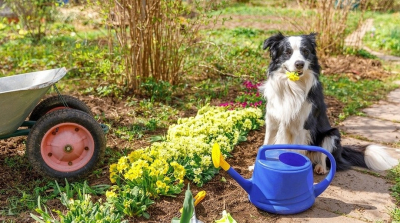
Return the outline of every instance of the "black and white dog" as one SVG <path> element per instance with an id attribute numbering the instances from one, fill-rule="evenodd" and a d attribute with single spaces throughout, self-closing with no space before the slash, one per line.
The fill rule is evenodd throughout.
<path id="1" fill-rule="evenodd" d="M 294 36 L 285 36 L 280 33 L 265 40 L 263 45 L 263 49 L 269 49 L 271 60 L 268 70 L 267 76 L 267 80 L 260 88 L 267 100 L 266 111 L 266 132 L 264 144 L 298 144 L 320 146 L 332 153 L 337 163 L 337 170 L 344 170 L 348 169 L 352 166 L 359 166 L 376 170 L 384 170 L 389 169 L 398 164 L 398 161 L 387 154 L 383 147 L 372 145 L 357 148 L 341 147 L 341 138 L 338 129 L 331 127 L 326 112 L 326 105 L 324 101 L 323 88 L 319 80 L 320 68 L 316 52 L 316 34 L 312 33 L 308 35 Z M 327 163 L 329 161 L 325 155 L 321 153 L 311 152 L 303 152 L 308 156 L 315 166 L 314 171 L 319 174 L 324 174 L 328 172 Z M 295 81 L 289 79 L 286 72 L 296 72 L 299 78 Z"/>

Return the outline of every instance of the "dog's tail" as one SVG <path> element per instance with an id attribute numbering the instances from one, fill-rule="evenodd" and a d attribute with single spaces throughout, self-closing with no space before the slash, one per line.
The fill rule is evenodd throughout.
<path id="1" fill-rule="evenodd" d="M 347 162 L 337 162 L 338 170 L 345 169 L 348 167 L 347 163 L 353 166 L 357 166 L 379 171 L 388 170 L 399 164 L 398 160 L 392 157 L 385 151 L 385 147 L 377 145 L 367 145 L 369 146 L 353 147 L 343 147 L 342 154 L 343 159 Z"/>

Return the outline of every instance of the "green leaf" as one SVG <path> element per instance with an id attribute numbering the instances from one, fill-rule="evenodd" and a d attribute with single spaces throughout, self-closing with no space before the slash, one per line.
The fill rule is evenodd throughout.
<path id="1" fill-rule="evenodd" d="M 144 212 L 142 213 L 144 218 L 149 219 L 150 217 L 150 215 L 146 212 Z"/>
<path id="2" fill-rule="evenodd" d="M 191 193 L 189 184 L 188 183 L 188 188 L 185 193 L 185 197 L 183 205 L 183 210 L 182 215 L 180 221 L 180 223 L 189 223 L 191 218 L 192 218 L 194 210 L 194 201 L 192 193 Z"/>
<path id="3" fill-rule="evenodd" d="M 30 216 L 35 220 L 40 223 L 47 223 L 42 220 L 37 216 L 31 213 L 30 212 Z"/>
<path id="4" fill-rule="evenodd" d="M 243 142 L 247 141 L 247 137 L 242 135 L 240 135 L 238 139 L 239 142 Z"/>

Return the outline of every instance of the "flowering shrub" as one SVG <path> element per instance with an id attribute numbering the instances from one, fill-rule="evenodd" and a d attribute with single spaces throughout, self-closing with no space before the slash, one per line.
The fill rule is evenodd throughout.
<path id="1" fill-rule="evenodd" d="M 158 195 L 171 195 L 181 192 L 180 188 L 183 186 L 184 168 L 175 162 L 170 163 L 163 157 L 155 157 L 146 153 L 144 149 L 139 149 L 126 156 L 121 157 L 117 163 L 110 166 L 110 178 L 113 183 L 117 182 L 119 186 L 121 183 L 121 176 L 127 184 L 134 186 L 138 186 L 141 188 L 145 188 L 149 196 L 154 197 L 158 197 Z"/>
<path id="2" fill-rule="evenodd" d="M 213 144 L 217 143 L 221 146 L 223 154 L 226 156 L 232 151 L 235 145 L 242 141 L 246 141 L 245 137 L 250 130 L 256 129 L 264 124 L 263 117 L 261 110 L 256 108 L 249 108 L 237 110 L 229 110 L 223 107 L 217 107 L 205 106 L 199 110 L 197 116 L 178 120 L 178 124 L 170 126 L 167 136 L 167 141 L 172 142 L 171 149 L 178 150 L 178 155 L 176 160 L 185 167 L 186 172 L 186 177 L 191 180 L 199 186 L 211 179 L 218 170 L 213 167 L 211 157 L 211 149 Z"/>
<path id="3" fill-rule="evenodd" d="M 155 157 L 146 153 L 144 149 L 139 149 L 126 156 L 121 157 L 118 162 L 110 166 L 110 180 L 114 183 L 118 183 L 112 187 L 112 189 L 106 192 L 107 200 L 110 203 L 114 204 L 119 213 L 122 213 L 129 216 L 143 216 L 147 218 L 150 216 L 146 211 L 147 207 L 154 203 L 150 198 L 156 198 L 160 195 L 167 195 L 171 196 L 180 193 L 183 186 L 183 180 L 185 173 L 184 168 L 174 161 L 169 163 L 162 157 Z"/>
<path id="4" fill-rule="evenodd" d="M 137 185 L 146 189 L 150 196 L 155 197 L 159 195 L 170 195 L 179 193 L 183 185 L 183 176 L 200 186 L 211 179 L 218 170 L 213 167 L 211 157 L 211 148 L 214 143 L 218 143 L 221 147 L 222 152 L 226 156 L 231 152 L 235 145 L 242 141 L 246 140 L 245 136 L 250 130 L 259 128 L 263 123 L 261 110 L 256 108 L 247 108 L 239 110 L 227 110 L 227 108 L 219 107 L 205 106 L 199 110 L 197 116 L 188 118 L 179 119 L 177 125 L 171 125 L 168 131 L 166 141 L 162 142 L 155 142 L 149 147 L 137 150 L 127 156 L 121 157 L 118 163 L 110 165 L 110 177 L 111 181 L 120 183 L 124 181 L 131 185 Z"/>
<path id="5" fill-rule="evenodd" d="M 232 109 L 240 107 L 244 108 L 249 107 L 258 107 L 264 110 L 265 100 L 259 91 L 259 86 L 263 83 L 259 83 L 255 84 L 250 81 L 244 81 L 243 84 L 244 90 L 245 91 L 240 93 L 233 103 L 231 102 L 221 103 L 220 106 L 225 107 Z"/>
<path id="6" fill-rule="evenodd" d="M 68 200 L 66 205 L 69 210 L 66 215 L 60 215 L 60 221 L 64 223 L 83 222 L 91 223 L 104 222 L 126 222 L 121 220 L 123 215 L 116 213 L 113 206 L 108 204 L 109 203 L 102 204 L 101 201 L 93 203 L 89 194 L 85 194 L 82 199 L 75 200 L 73 199 Z"/>
<path id="7" fill-rule="evenodd" d="M 121 219 L 124 217 L 122 212 L 120 213 L 116 210 L 115 205 L 108 203 L 109 202 L 102 203 L 101 199 L 93 204 L 90 193 L 86 195 L 83 188 L 83 191 L 79 191 L 77 199 L 69 198 L 66 192 L 61 192 L 61 203 L 69 210 L 65 215 L 62 211 L 56 210 L 51 210 L 56 213 L 56 217 L 47 207 L 42 208 L 39 201 L 38 208 L 34 209 L 41 215 L 37 216 L 31 213 L 31 217 L 37 222 L 42 223 L 71 223 L 75 222 L 96 223 L 125 223 L 129 222 Z M 40 196 L 39 199 L 40 202 Z"/>
<path id="8" fill-rule="evenodd" d="M 145 192 L 143 189 L 136 186 L 124 185 L 120 186 L 114 185 L 110 190 L 106 192 L 107 202 L 108 204 L 112 204 L 113 207 L 115 207 L 117 213 L 129 216 L 142 216 L 149 219 L 150 215 L 146 211 L 149 206 L 154 203 Z"/>
<path id="9" fill-rule="evenodd" d="M 201 186 L 212 178 L 218 171 L 212 164 L 211 155 L 212 144 L 218 143 L 224 156 L 227 157 L 237 143 L 246 140 L 246 136 L 249 131 L 258 128 L 264 124 L 262 111 L 258 108 L 250 107 L 242 109 L 229 110 L 225 107 L 215 107 L 207 105 L 199 110 L 195 117 L 178 119 L 177 124 L 170 126 L 165 141 L 152 143 L 149 147 L 138 149 L 127 155 L 120 158 L 118 162 L 110 166 L 110 181 L 116 183 L 106 194 L 108 203 L 113 203 L 119 212 L 129 216 L 136 215 L 150 217 L 145 211 L 153 202 L 150 198 L 156 198 L 161 195 L 172 196 L 181 192 L 184 177 Z"/>

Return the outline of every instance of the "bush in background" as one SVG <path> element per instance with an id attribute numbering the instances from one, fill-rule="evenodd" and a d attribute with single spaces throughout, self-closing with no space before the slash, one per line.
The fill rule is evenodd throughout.
<path id="1" fill-rule="evenodd" d="M 324 57 L 330 55 L 344 54 L 344 42 L 347 35 L 346 31 L 348 18 L 351 11 L 359 8 L 360 0 L 322 0 L 318 1 L 312 0 L 297 0 L 299 5 L 303 8 L 313 8 L 316 18 L 311 20 L 311 23 L 307 32 L 318 32 L 318 52 L 320 57 Z M 361 16 L 358 22 L 359 26 L 363 21 L 363 17 Z"/>
<path id="2" fill-rule="evenodd" d="M 207 22 L 211 18 L 206 13 L 208 8 L 216 7 L 214 3 L 205 4 L 209 1 L 201 0 L 190 1 L 190 3 L 185 3 L 181 0 L 172 1 L 166 0 L 155 0 L 139 1 L 123 0 L 119 1 L 99 0 L 98 4 L 102 10 L 105 19 L 109 28 L 111 50 L 122 57 L 122 60 L 125 70 L 124 74 L 115 77 L 114 81 L 135 93 L 141 93 L 141 84 L 151 78 L 156 81 L 161 81 L 168 82 L 173 85 L 179 83 L 183 60 L 189 54 L 185 51 L 195 43 L 196 33 L 200 26 Z M 114 36 L 115 34 L 118 47 L 113 47 Z"/>
<path id="3" fill-rule="evenodd" d="M 45 36 L 48 27 L 48 23 L 53 21 L 56 10 L 57 4 L 60 4 L 58 0 L 5 0 L 6 4 L 11 8 L 13 12 L 17 14 L 19 19 L 22 24 L 26 29 L 29 35 L 37 42 Z"/>

